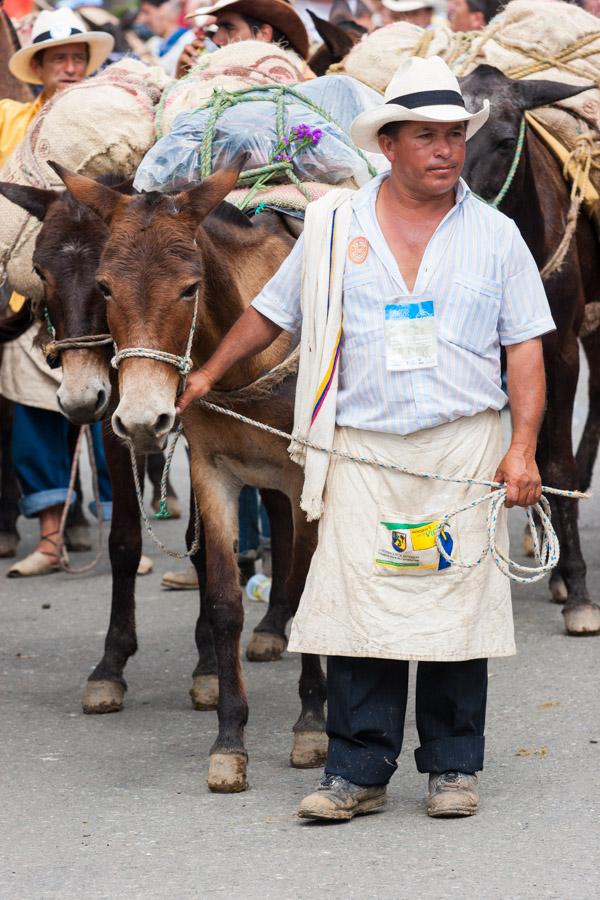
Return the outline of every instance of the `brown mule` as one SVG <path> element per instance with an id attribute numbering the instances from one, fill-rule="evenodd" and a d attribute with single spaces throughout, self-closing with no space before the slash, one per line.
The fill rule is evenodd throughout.
<path id="1" fill-rule="evenodd" d="M 107 305 L 109 327 L 119 350 L 132 347 L 151 348 L 181 356 L 194 323 L 192 354 L 195 366 L 201 365 L 290 251 L 293 242 L 278 218 L 267 213 L 254 225 L 233 207 L 221 202 L 236 184 L 241 164 L 218 172 L 198 186 L 174 196 L 155 194 L 126 197 L 89 179 L 57 169 L 73 196 L 96 212 L 111 229 L 96 276 Z M 237 522 L 237 497 L 243 483 L 281 492 L 291 501 L 294 531 L 288 598 L 291 611 L 297 608 L 316 541 L 316 528 L 298 508 L 304 473 L 289 458 L 284 441 L 194 405 L 184 415 L 184 426 L 191 453 L 192 482 L 204 526 L 206 562 L 206 599 L 219 671 L 219 733 L 211 751 L 208 787 L 217 792 L 240 791 L 247 787 L 244 735 L 248 707 L 240 663 L 239 644 L 243 621 L 242 597 L 234 549 Z M 139 453 L 163 448 L 175 421 L 175 403 L 181 380 L 176 368 L 160 360 L 128 357 L 119 367 L 120 401 L 111 421 L 118 436 L 131 441 Z M 324 714 L 325 684 L 319 657 L 304 655 L 299 688 L 303 708 L 296 724 L 292 763 L 301 766 L 322 764 L 326 744 Z M 244 414 L 289 432 L 293 418 L 294 378 L 288 377 L 273 386 L 272 394 L 243 403 Z M 289 351 L 289 338 L 284 335 L 267 350 L 231 371 L 220 387 L 226 390 L 249 384 L 281 362 Z"/>

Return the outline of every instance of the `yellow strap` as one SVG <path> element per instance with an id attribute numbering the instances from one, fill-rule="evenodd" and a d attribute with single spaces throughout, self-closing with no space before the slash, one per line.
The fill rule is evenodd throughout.
<path id="1" fill-rule="evenodd" d="M 526 111 L 525 115 L 527 122 L 566 169 L 567 174 L 571 182 L 582 175 L 581 166 L 570 151 L 536 119 L 532 113 Z M 580 193 L 583 198 L 584 205 L 588 213 L 592 213 L 600 197 L 599 193 L 587 175 L 581 182 L 579 186 Z"/>
<path id="2" fill-rule="evenodd" d="M 26 298 L 14 291 L 11 296 L 8 304 L 10 309 L 14 313 L 18 313 L 22 308 L 26 300 Z"/>

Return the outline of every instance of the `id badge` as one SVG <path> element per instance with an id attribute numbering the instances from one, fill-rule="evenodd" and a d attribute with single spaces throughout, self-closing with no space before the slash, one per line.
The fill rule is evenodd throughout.
<path id="1" fill-rule="evenodd" d="M 402 297 L 396 302 L 385 306 L 385 316 L 384 329 L 386 360 L 387 371 L 407 371 L 417 369 L 432 368 L 437 366 L 437 348 L 434 299 L 430 297 Z"/>

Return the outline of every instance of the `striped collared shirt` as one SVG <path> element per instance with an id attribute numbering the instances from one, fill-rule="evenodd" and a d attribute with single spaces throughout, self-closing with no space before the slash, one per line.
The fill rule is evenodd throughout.
<path id="1" fill-rule="evenodd" d="M 507 399 L 501 385 L 500 346 L 520 343 L 555 329 L 537 266 L 514 222 L 475 197 L 461 178 L 457 186 L 456 203 L 436 229 L 424 254 L 411 296 L 378 222 L 374 203 L 385 174 L 373 179 L 355 194 L 343 283 L 343 326 L 336 417 L 337 424 L 361 429 L 406 434 L 492 409 L 501 410 Z M 385 306 L 409 302 L 411 298 L 429 297 L 434 299 L 436 327 L 437 366 L 407 371 L 388 371 L 384 339 Z M 252 304 L 257 310 L 287 331 L 296 332 L 301 324 L 301 286 L 303 242 L 301 237 L 290 255 Z"/>

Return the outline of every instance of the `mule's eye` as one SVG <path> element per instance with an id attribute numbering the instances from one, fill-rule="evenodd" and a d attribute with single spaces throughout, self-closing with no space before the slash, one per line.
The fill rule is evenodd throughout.
<path id="1" fill-rule="evenodd" d="M 109 299 L 111 296 L 111 291 L 109 287 L 105 283 L 101 281 L 97 281 L 96 283 L 99 290 L 101 292 L 105 299 Z"/>
<path id="2" fill-rule="evenodd" d="M 516 144 L 516 139 L 512 137 L 508 137 L 503 139 L 499 142 L 498 149 L 503 150 L 513 150 Z"/>
<path id="3" fill-rule="evenodd" d="M 39 277 L 42 282 L 43 282 L 47 281 L 44 274 L 40 268 L 34 264 L 33 266 L 33 270 L 35 274 Z"/>
<path id="4" fill-rule="evenodd" d="M 199 288 L 199 282 L 190 285 L 181 293 L 180 297 L 184 300 L 194 300 L 196 296 L 197 292 Z"/>

